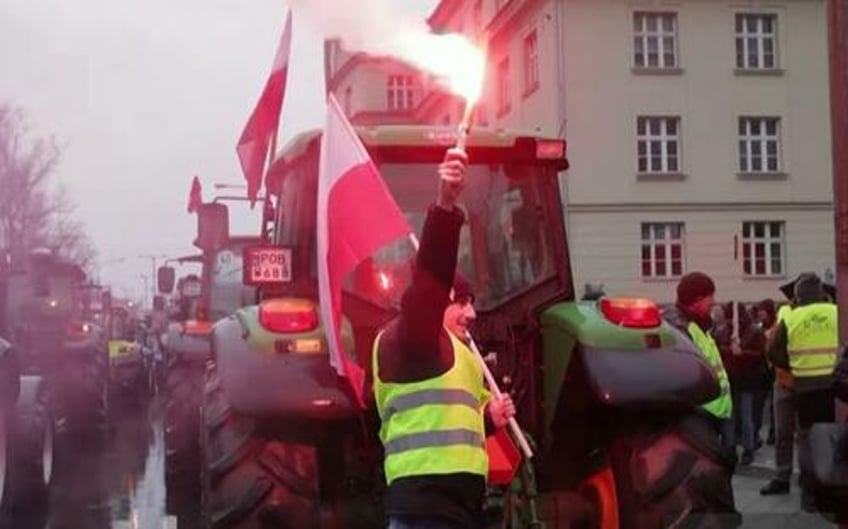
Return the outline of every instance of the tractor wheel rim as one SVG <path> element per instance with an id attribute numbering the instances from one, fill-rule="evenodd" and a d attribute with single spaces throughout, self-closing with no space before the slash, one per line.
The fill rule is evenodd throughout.
<path id="1" fill-rule="evenodd" d="M 45 485 L 49 485 L 52 479 L 53 474 L 54 456 L 54 437 L 52 424 L 49 420 L 45 421 L 44 434 L 42 453 L 42 463 L 43 481 Z"/>

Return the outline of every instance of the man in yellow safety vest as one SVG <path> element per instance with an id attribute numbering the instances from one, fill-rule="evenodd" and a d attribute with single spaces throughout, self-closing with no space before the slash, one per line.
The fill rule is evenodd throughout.
<path id="1" fill-rule="evenodd" d="M 809 430 L 813 423 L 834 421 L 834 404 L 833 375 L 837 357 L 838 339 L 838 321 L 836 305 L 830 301 L 824 289 L 820 278 L 814 273 L 805 273 L 800 275 L 795 284 L 795 305 L 782 318 L 775 333 L 772 345 L 768 352 L 769 359 L 777 368 L 788 369 L 793 377 L 798 430 L 798 447 L 800 474 L 800 485 L 802 489 L 802 509 L 809 512 L 816 510 L 812 488 L 811 473 L 812 457 L 809 444 Z"/>
<path id="2" fill-rule="evenodd" d="M 411 284 L 402 297 L 400 316 L 375 339 L 372 372 L 375 399 L 381 422 L 380 436 L 384 447 L 387 488 L 385 502 L 390 529 L 476 529 L 482 523 L 488 460 L 485 448 L 486 414 L 495 428 L 503 427 L 515 413 L 515 405 L 506 393 L 501 399 L 491 399 L 483 384 L 483 369 L 468 343 L 468 328 L 476 316 L 471 285 L 455 274 L 460 236 L 464 215 L 456 203 L 465 182 L 466 157 L 462 151 L 449 150 L 439 170 L 440 186 L 437 202 L 428 209 Z"/>

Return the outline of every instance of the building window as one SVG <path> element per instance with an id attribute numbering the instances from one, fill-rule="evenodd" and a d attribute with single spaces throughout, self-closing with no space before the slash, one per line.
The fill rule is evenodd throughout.
<path id="1" fill-rule="evenodd" d="M 775 117 L 739 117 L 739 167 L 741 173 L 776 173 L 780 171 L 780 119 Z"/>
<path id="2" fill-rule="evenodd" d="M 534 30 L 526 36 L 523 43 L 524 61 L 524 90 L 525 94 L 530 94 L 538 88 L 539 84 L 538 53 L 538 40 L 536 30 Z"/>
<path id="3" fill-rule="evenodd" d="M 752 221 L 743 223 L 742 236 L 743 271 L 746 276 L 779 276 L 784 274 L 785 223 L 777 221 Z"/>
<path id="4" fill-rule="evenodd" d="M 673 13 L 634 13 L 634 66 L 638 68 L 674 68 L 678 66 L 676 49 L 677 31 L 677 16 Z"/>
<path id="5" fill-rule="evenodd" d="M 487 106 L 484 101 L 479 101 L 475 108 L 475 113 L 474 122 L 481 126 L 488 126 L 489 124 L 488 111 Z"/>
<path id="6" fill-rule="evenodd" d="M 682 276 L 684 272 L 684 223 L 642 223 L 641 227 L 642 233 L 642 278 L 672 278 Z"/>
<path id="7" fill-rule="evenodd" d="M 637 117 L 637 164 L 639 173 L 680 173 L 680 160 L 679 117 Z"/>
<path id="8" fill-rule="evenodd" d="M 777 67 L 776 44 L 776 27 L 777 19 L 776 15 L 750 14 L 737 14 L 735 20 L 736 42 L 736 67 L 742 69 L 772 69 Z"/>
<path id="9" fill-rule="evenodd" d="M 509 112 L 511 106 L 510 93 L 510 62 L 508 57 L 500 61 L 497 66 L 497 111 L 500 116 Z"/>
<path id="10" fill-rule="evenodd" d="M 387 107 L 389 111 L 400 110 L 409 110 L 414 108 L 414 83 L 413 76 L 409 75 L 389 75 L 387 82 Z"/>

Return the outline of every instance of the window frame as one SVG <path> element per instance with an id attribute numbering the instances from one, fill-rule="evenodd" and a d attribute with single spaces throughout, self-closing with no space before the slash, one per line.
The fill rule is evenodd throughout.
<path id="1" fill-rule="evenodd" d="M 734 16 L 734 30 L 735 68 L 742 71 L 765 71 L 776 70 L 780 68 L 778 15 L 774 13 L 758 12 L 737 12 Z M 756 43 L 757 49 L 755 55 L 757 64 L 751 64 L 749 60 L 752 56 L 748 46 L 753 38 Z M 765 42 L 771 42 L 771 65 L 765 65 L 766 58 Z M 748 19 L 756 19 L 756 28 L 753 33 L 748 33 Z M 771 32 L 766 34 L 764 27 L 766 19 L 771 22 Z"/>
<path id="2" fill-rule="evenodd" d="M 386 80 L 386 107 L 389 112 L 403 112 L 415 109 L 415 80 L 413 75 L 404 73 L 405 74 L 389 74 Z"/>
<path id="3" fill-rule="evenodd" d="M 782 220 L 746 220 L 742 222 L 741 241 L 741 257 L 742 263 L 741 270 L 743 277 L 751 279 L 766 278 L 777 278 L 786 276 L 786 222 Z M 756 248 L 757 244 L 763 244 L 764 273 L 758 273 L 756 267 Z M 777 258 L 780 264 L 780 271 L 774 272 L 773 262 L 775 258 L 772 251 L 772 244 L 779 244 L 779 254 Z M 763 236 L 759 237 L 755 234 L 757 225 L 763 225 Z M 779 234 L 775 237 L 771 231 L 772 224 L 778 226 Z M 748 235 L 746 235 L 746 227 L 750 227 L 747 231 Z"/>
<path id="4" fill-rule="evenodd" d="M 659 115 L 638 115 L 636 122 L 636 160 L 637 174 L 682 174 L 681 125 L 682 121 L 680 116 Z M 659 152 L 660 169 L 654 169 L 654 158 L 652 146 L 659 141 L 660 154 Z M 651 130 L 653 121 L 659 122 L 659 133 L 655 135 Z M 668 133 L 669 123 L 674 123 L 676 131 L 672 134 Z M 669 154 L 669 145 L 672 141 L 675 145 L 675 154 Z M 676 167 L 671 168 L 670 160 L 675 157 Z M 641 163 L 644 158 L 645 166 L 643 170 Z M 640 148 L 645 143 L 644 154 Z M 644 130 L 640 134 L 640 128 Z"/>
<path id="5" fill-rule="evenodd" d="M 496 87 L 497 91 L 496 96 L 497 115 L 500 117 L 510 112 L 511 108 L 511 82 L 510 71 L 511 67 L 510 60 L 510 56 L 505 56 L 497 63 L 496 70 L 497 82 Z"/>
<path id="6" fill-rule="evenodd" d="M 682 277 L 686 272 L 686 227 L 684 222 L 680 221 L 670 222 L 643 222 L 639 225 L 641 229 L 640 240 L 640 275 L 642 280 L 673 280 Z M 679 259 L 675 259 L 673 255 L 674 248 L 679 248 Z M 675 273 L 674 268 L 675 261 L 679 261 L 679 273 Z M 663 248 L 663 257 L 658 257 L 657 247 Z M 659 228 L 663 228 L 663 237 L 658 237 Z M 659 272 L 660 261 L 664 268 L 664 273 Z M 672 237 L 676 227 L 679 237 Z M 646 262 L 645 253 L 646 248 L 649 254 Z M 646 263 L 649 269 L 647 275 L 645 269 Z"/>
<path id="7" fill-rule="evenodd" d="M 633 11 L 632 41 L 633 45 L 631 58 L 634 69 L 655 70 L 666 70 L 673 71 L 681 68 L 681 64 L 679 52 L 679 18 L 677 12 L 669 11 Z M 649 56 L 650 44 L 654 39 L 656 44 L 657 65 L 650 64 Z M 671 50 L 672 64 L 666 64 L 666 38 L 671 38 Z M 664 28 L 664 18 L 670 18 L 672 26 L 670 31 Z M 649 29 L 651 18 L 655 18 L 655 29 Z M 641 64 L 639 59 L 640 55 L 639 48 L 641 43 Z"/>
<path id="8" fill-rule="evenodd" d="M 535 92 L 540 87 L 539 70 L 539 55 L 538 32 L 535 28 L 526 34 L 522 42 L 522 49 L 524 61 L 524 95 L 525 97 Z"/>
<path id="9" fill-rule="evenodd" d="M 745 175 L 768 174 L 779 174 L 783 171 L 782 150 L 782 119 L 778 116 L 760 116 L 744 115 L 737 118 L 737 161 L 739 174 Z M 774 134 L 769 134 L 767 130 L 772 122 L 774 127 Z M 754 169 L 755 156 L 759 161 L 760 165 L 759 169 Z M 774 147 L 774 154 L 769 154 L 769 146 L 773 141 Z M 775 164 L 773 168 L 769 167 L 769 162 L 772 158 Z M 754 155 L 754 145 L 758 147 L 759 153 Z M 760 132 L 754 133 L 755 123 Z"/>

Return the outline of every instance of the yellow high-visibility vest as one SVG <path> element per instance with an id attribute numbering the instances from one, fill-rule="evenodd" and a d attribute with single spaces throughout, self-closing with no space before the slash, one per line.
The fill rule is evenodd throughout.
<path id="1" fill-rule="evenodd" d="M 796 378 L 826 376 L 833 374 L 837 359 L 838 339 L 838 314 L 836 305 L 832 303 L 815 303 L 808 305 L 796 307 L 783 319 L 787 329 L 787 350 L 789 358 L 789 363 L 793 374 Z"/>
<path id="2" fill-rule="evenodd" d="M 688 332 L 694 343 L 712 368 L 719 382 L 721 394 L 714 400 L 702 405 L 703 409 L 719 419 L 726 419 L 731 417 L 733 407 L 729 379 L 723 364 L 718 347 L 712 336 L 706 333 L 695 323 L 691 322 L 687 328 Z"/>
<path id="3" fill-rule="evenodd" d="M 387 483 L 391 484 L 395 479 L 419 475 L 439 475 L 455 473 L 467 473 L 488 476 L 488 458 L 485 448 L 485 435 L 483 411 L 488 399 L 488 393 L 484 387 L 482 369 L 473 352 L 460 340 L 449 333 L 454 352 L 454 366 L 444 374 L 426 380 L 407 383 L 382 382 L 379 377 L 379 345 L 382 332 L 375 340 L 373 348 L 373 375 L 376 404 L 381 420 L 380 437 L 384 447 L 385 457 L 384 464 Z"/>

